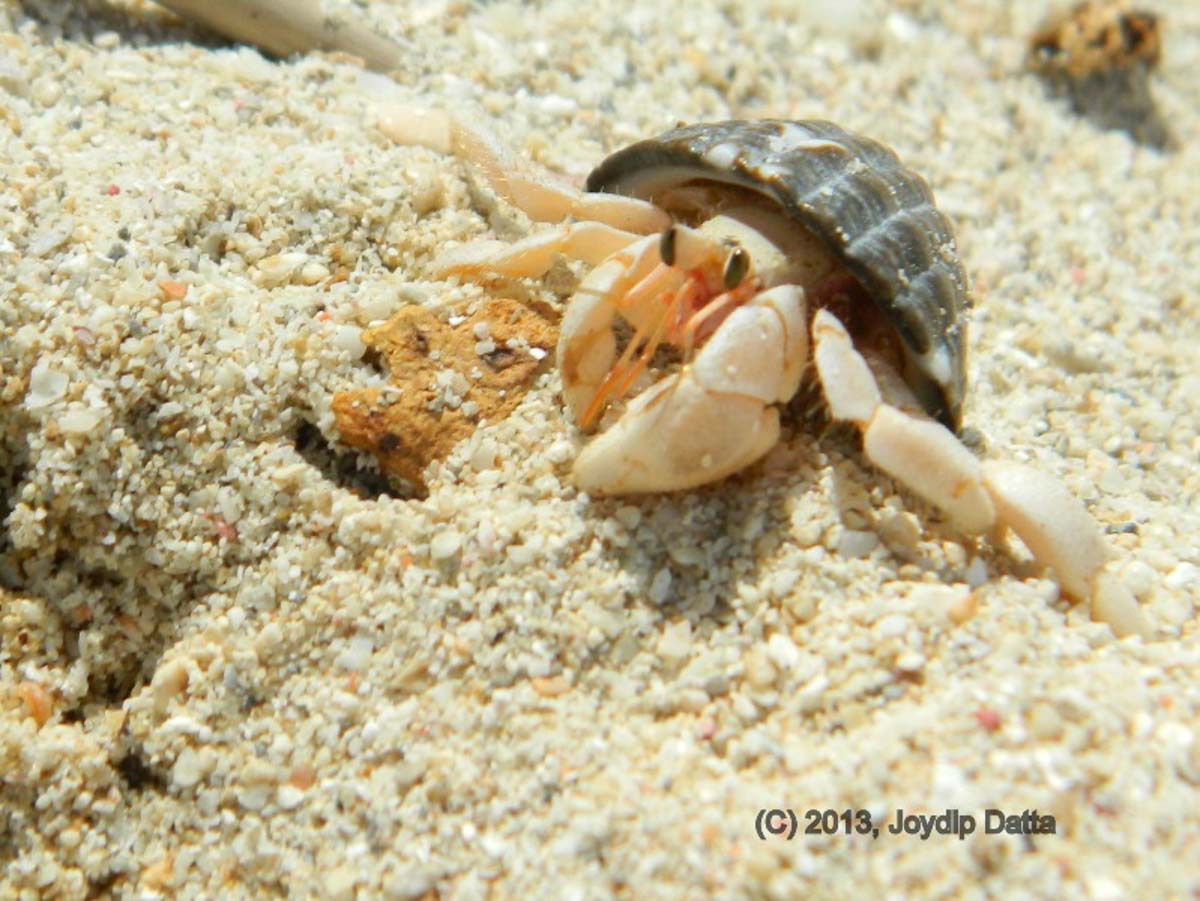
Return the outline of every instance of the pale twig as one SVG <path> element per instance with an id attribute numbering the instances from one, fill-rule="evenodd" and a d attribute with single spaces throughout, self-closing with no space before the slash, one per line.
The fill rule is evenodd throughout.
<path id="1" fill-rule="evenodd" d="M 228 37 L 253 44 L 275 55 L 284 56 L 316 50 L 339 51 L 359 57 L 370 67 L 382 71 L 398 68 L 403 62 L 403 49 L 389 39 L 376 33 L 362 23 L 351 21 L 342 15 L 330 15 L 324 11 L 319 0 L 157 0 L 162 5 L 183 17 L 199 22 Z"/>

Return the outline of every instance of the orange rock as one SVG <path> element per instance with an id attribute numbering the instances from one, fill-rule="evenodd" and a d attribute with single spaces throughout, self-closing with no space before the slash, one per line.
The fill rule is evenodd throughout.
<path id="1" fill-rule="evenodd" d="M 163 279 L 158 281 L 158 286 L 164 298 L 168 300 L 182 300 L 186 295 L 188 291 L 188 286 L 173 280 Z"/>
<path id="2" fill-rule="evenodd" d="M 53 699 L 49 692 L 40 684 L 30 681 L 23 681 L 18 687 L 18 693 L 25 704 L 29 715 L 33 718 L 39 728 L 49 720 L 53 711 Z"/>
<path id="3" fill-rule="evenodd" d="M 1126 3 L 1109 0 L 1077 3 L 1070 9 L 1051 18 L 1032 38 L 1030 44 L 1030 64 L 1040 70 L 1060 70 L 1076 77 L 1143 64 L 1149 67 L 1157 66 L 1161 59 L 1162 44 L 1160 20 L 1150 11 L 1130 9 Z"/>
<path id="4" fill-rule="evenodd" d="M 1052 18 L 1030 39 L 1028 65 L 1042 77 L 1053 94 L 1068 97 L 1074 110 L 1100 128 L 1124 130 L 1135 140 L 1161 149 L 1171 149 L 1175 143 L 1164 117 L 1158 111 L 1150 87 L 1149 73 L 1160 64 L 1163 46 L 1161 21 L 1153 12 L 1131 9 L 1126 0 L 1087 0 Z"/>
<path id="5" fill-rule="evenodd" d="M 416 492 L 424 492 L 423 471 L 429 463 L 445 458 L 456 444 L 473 432 L 481 419 L 493 423 L 509 415 L 548 362 L 556 339 L 556 328 L 546 318 L 514 300 L 500 297 L 481 301 L 478 311 L 452 326 L 424 307 L 408 306 L 382 326 L 364 331 L 363 340 L 383 360 L 398 393 L 371 388 L 336 394 L 332 404 L 342 441 L 352 447 L 374 453 L 386 475 L 410 484 Z M 511 349 L 506 342 L 522 338 L 529 348 Z M 494 345 L 494 350 L 480 352 L 480 345 Z"/>
<path id="6" fill-rule="evenodd" d="M 151 891 L 161 892 L 169 888 L 174 879 L 174 864 L 173 857 L 169 854 L 143 869 L 140 881 L 143 886 Z"/>
<path id="7" fill-rule="evenodd" d="M 562 676 L 553 676 L 551 677 L 533 677 L 530 681 L 532 687 L 539 696 L 545 698 L 557 697 L 569 691 L 571 686 Z"/>
<path id="8" fill-rule="evenodd" d="M 288 782 L 293 786 L 301 790 L 306 790 L 314 785 L 316 781 L 316 774 L 313 768 L 309 765 L 305 763 L 297 763 L 290 771 Z"/>

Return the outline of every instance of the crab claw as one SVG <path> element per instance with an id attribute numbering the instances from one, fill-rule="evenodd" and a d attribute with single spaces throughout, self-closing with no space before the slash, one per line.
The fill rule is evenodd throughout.
<path id="1" fill-rule="evenodd" d="M 684 370 L 636 396 L 616 424 L 592 440 L 581 452 L 574 465 L 574 482 L 592 494 L 621 494 L 677 491 L 706 484 L 738 471 L 766 454 L 779 439 L 779 416 L 773 405 L 788 400 L 797 390 L 807 349 L 803 292 L 795 285 L 783 285 L 757 295 L 753 300 L 732 312 Z"/>

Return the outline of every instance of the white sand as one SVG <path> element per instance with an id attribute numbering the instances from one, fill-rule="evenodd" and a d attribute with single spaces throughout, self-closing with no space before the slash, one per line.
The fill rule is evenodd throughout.
<path id="1" fill-rule="evenodd" d="M 464 111 L 540 164 L 579 178 L 607 151 L 675 123 L 738 116 L 826 117 L 887 142 L 934 186 L 976 285 L 967 420 L 995 454 L 1032 462 L 1065 482 L 1111 532 L 1119 573 L 1155 624 L 1154 641 L 1120 641 L 1066 601 L 1020 549 L 963 541 L 933 512 L 868 467 L 848 433 L 811 434 L 798 422 L 763 466 L 712 489 L 633 502 L 588 502 L 566 480 L 574 440 L 549 372 L 510 419 L 484 427 L 428 473 L 428 500 L 363 499 L 338 485 L 294 449 L 302 421 L 335 440 L 332 396 L 381 378 L 363 359 L 357 330 L 410 302 L 464 307 L 483 292 L 423 280 L 428 260 L 449 238 L 521 236 L 531 227 L 456 160 L 393 145 L 364 123 L 382 83 L 345 62 L 313 57 L 279 65 L 177 25 L 149 6 L 4 1 L 0 8 L 0 498 L 11 510 L 0 540 L 0 896 L 141 896 L 518 897 L 875 895 L 1165 897 L 1200 890 L 1200 658 L 1194 617 L 1200 580 L 1200 367 L 1200 2 L 1165 3 L 1166 61 L 1154 87 L 1180 148 L 1165 156 L 1074 118 L 1021 68 L 1025 39 L 1047 10 L 1043 3 L 868 2 L 731 4 L 617 3 L 374 3 L 363 14 L 412 49 L 399 98 Z M 1054 814 L 1057 835 L 755 837 L 756 813 L 774 807 L 869 810 L 879 826 L 897 811 L 982 815 L 986 808 Z M 558 307 L 572 286 L 565 270 L 528 290 Z"/>

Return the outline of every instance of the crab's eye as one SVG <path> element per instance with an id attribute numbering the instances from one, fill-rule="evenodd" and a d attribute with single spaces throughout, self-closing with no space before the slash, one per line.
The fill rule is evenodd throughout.
<path id="1" fill-rule="evenodd" d="M 677 232 L 675 226 L 671 225 L 666 228 L 662 234 L 659 246 L 659 256 L 664 265 L 669 267 L 674 265 L 676 257 L 676 248 Z"/>
<path id="2" fill-rule="evenodd" d="M 726 290 L 732 290 L 740 284 L 749 270 L 750 262 L 749 254 L 742 248 L 738 247 L 734 249 L 726 259 L 723 274 L 723 282 Z"/>

